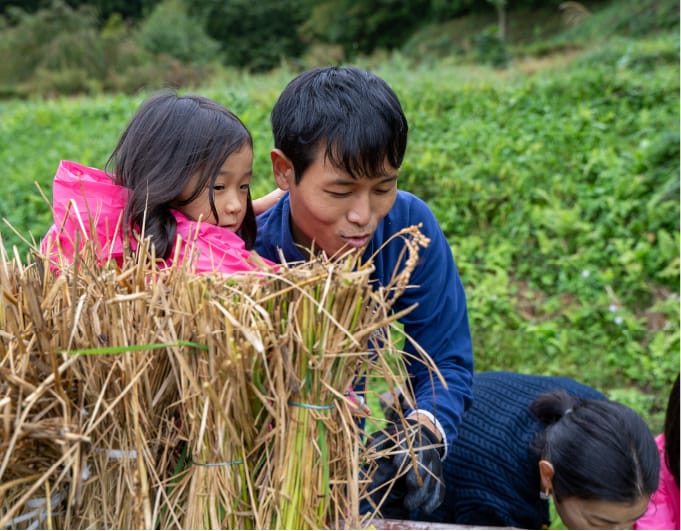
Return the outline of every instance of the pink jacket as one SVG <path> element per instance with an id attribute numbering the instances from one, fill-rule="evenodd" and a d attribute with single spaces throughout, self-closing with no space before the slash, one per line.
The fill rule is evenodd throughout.
<path id="1" fill-rule="evenodd" d="M 659 530 L 680 529 L 680 492 L 672 474 L 667 465 L 665 455 L 665 439 L 664 434 L 659 434 L 656 439 L 660 457 L 660 480 L 658 488 L 651 497 L 646 513 L 635 524 L 634 529 L 655 529 Z"/>
<path id="2" fill-rule="evenodd" d="M 41 242 L 42 253 L 55 257 L 61 256 L 70 261 L 76 252 L 75 245 L 81 250 L 85 239 L 91 239 L 93 229 L 97 240 L 97 255 L 102 260 L 113 259 L 121 263 L 124 253 L 124 231 L 122 215 L 128 199 L 128 189 L 113 183 L 104 171 L 68 161 L 60 161 L 53 183 L 53 224 Z M 198 273 L 211 271 L 234 273 L 259 269 L 258 260 L 268 263 L 259 257 L 252 261 L 253 255 L 245 247 L 243 240 L 237 234 L 218 226 L 192 221 L 179 211 L 171 210 L 177 222 L 177 236 L 182 238 L 182 245 L 173 249 L 167 263 L 192 258 L 191 270 Z M 136 249 L 136 242 L 131 240 L 130 247 Z M 56 246 L 62 248 L 60 253 Z"/>

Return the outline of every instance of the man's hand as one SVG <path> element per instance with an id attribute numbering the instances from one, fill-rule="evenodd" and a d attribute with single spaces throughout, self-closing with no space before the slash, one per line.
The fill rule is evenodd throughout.
<path id="1" fill-rule="evenodd" d="M 442 446 L 435 434 L 427 427 L 412 419 L 406 419 L 406 428 L 398 424 L 392 424 L 385 430 L 372 434 L 368 442 L 370 455 L 374 457 L 377 465 L 369 491 L 373 500 L 376 505 L 382 504 L 381 509 L 384 517 L 404 517 L 404 508 L 408 511 L 420 509 L 429 514 L 443 502 L 445 491 L 442 475 Z"/>

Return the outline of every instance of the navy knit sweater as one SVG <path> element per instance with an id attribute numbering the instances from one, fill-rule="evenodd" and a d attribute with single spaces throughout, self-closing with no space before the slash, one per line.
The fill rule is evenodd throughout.
<path id="1" fill-rule="evenodd" d="M 450 446 L 450 452 L 444 463 L 444 478 L 446 485 L 446 496 L 443 504 L 431 515 L 415 515 L 422 520 L 485 526 L 508 526 L 532 529 L 540 529 L 549 525 L 548 502 L 539 499 L 540 485 L 538 466 L 539 456 L 531 454 L 532 439 L 546 427 L 532 415 L 528 407 L 539 394 L 560 389 L 584 399 L 606 399 L 601 393 L 569 378 L 531 375 L 503 372 L 475 373 L 473 385 L 473 406 L 464 414 L 458 437 Z"/>

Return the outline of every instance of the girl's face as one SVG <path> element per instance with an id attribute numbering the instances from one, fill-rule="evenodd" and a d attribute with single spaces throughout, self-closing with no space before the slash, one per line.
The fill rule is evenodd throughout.
<path id="1" fill-rule="evenodd" d="M 617 502 L 599 499 L 582 499 L 575 497 L 564 498 L 560 502 L 554 499 L 555 508 L 561 519 L 568 529 L 631 529 L 635 521 L 639 519 L 645 512 L 648 505 L 649 496 L 643 496 L 638 500 L 632 503 Z"/>
<path id="2" fill-rule="evenodd" d="M 220 226 L 234 232 L 238 231 L 242 224 L 246 213 L 247 201 L 252 174 L 253 152 L 251 146 L 245 145 L 238 150 L 234 152 L 226 159 L 219 172 L 212 190 L 214 202 L 219 219 L 215 219 L 209 202 L 210 188 L 206 186 L 195 199 L 189 203 L 177 208 L 184 214 L 192 220 L 205 222 Z M 197 185 L 200 176 L 196 173 L 185 186 L 177 199 L 181 201 L 190 197 Z"/>

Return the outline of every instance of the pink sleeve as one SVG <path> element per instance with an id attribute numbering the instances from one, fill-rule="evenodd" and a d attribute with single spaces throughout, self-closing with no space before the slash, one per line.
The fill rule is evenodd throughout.
<path id="1" fill-rule="evenodd" d="M 660 453 L 661 464 L 660 469 L 660 480 L 658 489 L 652 494 L 646 513 L 634 524 L 634 529 L 654 529 L 658 530 L 679 529 L 679 507 L 680 503 L 679 494 L 679 489 L 668 467 L 664 458 L 664 437 L 661 433 L 656 439 Z"/>
<path id="2" fill-rule="evenodd" d="M 71 261 L 85 239 L 95 239 L 99 259 L 122 259 L 124 251 L 124 233 L 122 215 L 128 200 L 129 190 L 112 182 L 104 171 L 63 160 L 57 170 L 53 184 L 53 209 L 54 223 L 41 242 L 43 253 Z M 234 273 L 261 269 L 262 264 L 258 260 L 268 265 L 272 264 L 247 250 L 243 241 L 238 235 L 226 229 L 206 223 L 198 225 L 178 211 L 173 211 L 177 224 L 177 236 L 182 239 L 182 244 L 171 252 L 170 261 L 192 259 L 191 269 L 197 273 L 214 271 L 226 273 Z M 134 250 L 134 240 L 129 243 Z"/>
<path id="3" fill-rule="evenodd" d="M 267 266 L 273 263 L 259 257 L 256 259 L 253 253 L 245 248 L 244 242 L 237 234 L 224 228 L 206 223 L 197 224 L 178 211 L 173 211 L 177 224 L 177 236 L 182 238 L 182 243 L 176 251 L 171 256 L 171 261 L 186 260 L 191 257 L 193 270 L 198 273 L 214 271 L 231 274 L 261 269 L 261 265 L 256 262 L 261 259 Z"/>

